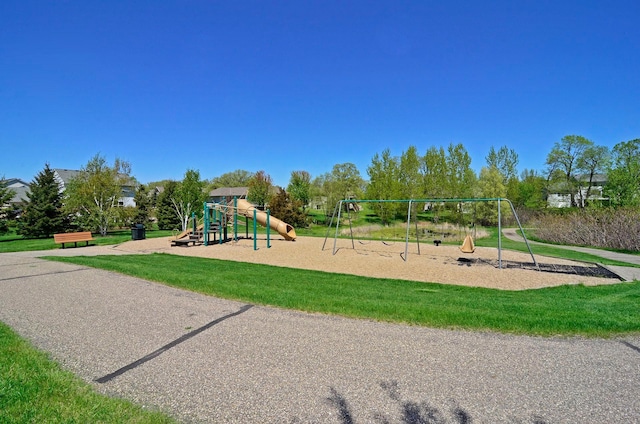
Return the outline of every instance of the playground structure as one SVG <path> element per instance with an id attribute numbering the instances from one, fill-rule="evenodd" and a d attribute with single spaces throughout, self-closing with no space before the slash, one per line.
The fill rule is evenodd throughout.
<path id="1" fill-rule="evenodd" d="M 191 218 L 192 227 L 176 235 L 171 241 L 172 246 L 202 243 L 206 246 L 214 244 L 221 244 L 231 240 L 236 241 L 240 238 L 238 229 L 241 216 L 245 218 L 245 238 L 249 239 L 249 219 L 252 220 L 254 247 L 257 251 L 257 225 L 265 226 L 266 230 L 267 249 L 271 247 L 271 238 L 270 229 L 275 231 L 288 241 L 294 241 L 296 237 L 295 229 L 290 225 L 270 215 L 270 210 L 261 211 L 246 200 L 234 198 L 229 204 L 204 202 L 202 223 L 198 223 L 194 213 Z M 233 237 L 229 237 L 229 229 L 231 225 Z"/>
<path id="2" fill-rule="evenodd" d="M 535 257 L 532 251 L 512 202 L 505 198 L 436 198 L 432 199 L 411 199 L 389 200 L 359 200 L 347 199 L 339 201 L 336 205 L 326 233 L 322 249 L 325 250 L 325 246 L 335 220 L 335 232 L 333 246 L 333 256 L 338 252 L 336 247 L 339 231 L 340 220 L 344 205 L 347 205 L 347 215 L 352 249 L 355 249 L 355 245 L 350 211 L 352 208 L 348 205 L 362 203 L 408 203 L 407 211 L 406 234 L 404 239 L 405 245 L 404 252 L 399 254 L 405 262 L 407 262 L 411 223 L 412 215 L 414 218 L 416 240 L 418 256 L 420 253 L 420 240 L 417 221 L 414 206 L 419 203 L 441 204 L 442 203 L 463 203 L 496 202 L 497 206 L 498 222 L 498 266 L 502 270 L 502 220 L 501 203 L 507 201 L 523 237 L 526 245 L 535 267 L 539 270 L 539 266 Z M 473 239 L 470 234 L 467 234 L 460 248 L 462 253 L 473 253 L 475 249 Z M 442 241 L 438 240 L 434 240 L 434 244 L 438 245 Z"/>

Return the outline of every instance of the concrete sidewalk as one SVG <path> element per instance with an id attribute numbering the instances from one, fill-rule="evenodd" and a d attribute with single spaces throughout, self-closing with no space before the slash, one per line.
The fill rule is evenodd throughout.
<path id="1" fill-rule="evenodd" d="M 640 265 L 640 255 L 634 255 L 615 252 L 605 250 L 574 246 L 554 245 L 528 240 L 529 244 L 534 245 L 541 245 L 575 251 L 589 254 L 600 257 L 632 264 Z M 602 265 L 619 276 L 625 281 L 629 281 L 640 280 L 640 268 L 606 265 Z M 517 233 L 517 229 L 513 228 L 502 229 L 503 236 L 511 240 L 525 243 L 524 238 Z"/>
<path id="2" fill-rule="evenodd" d="M 257 423 L 514 423 L 555 422 L 608 423 L 635 423 L 640 415 L 640 335 L 614 340 L 589 340 L 578 338 L 542 338 L 441 330 L 301 313 L 217 299 L 109 272 L 43 260 L 24 254 L 0 254 L 0 319 L 38 347 L 51 353 L 53 358 L 104 393 L 125 397 L 144 405 L 158 407 L 184 422 Z"/>

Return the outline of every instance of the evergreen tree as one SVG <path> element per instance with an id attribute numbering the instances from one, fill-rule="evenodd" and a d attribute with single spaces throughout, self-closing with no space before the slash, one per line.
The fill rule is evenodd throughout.
<path id="1" fill-rule="evenodd" d="M 171 230 L 181 228 L 181 221 L 174 207 L 172 199 L 175 197 L 178 189 L 178 183 L 175 181 L 170 181 L 165 184 L 163 192 L 158 196 L 156 213 L 158 228 L 162 230 Z"/>
<path id="2" fill-rule="evenodd" d="M 4 178 L 0 178 L 0 235 L 7 233 L 9 230 L 9 226 L 8 222 L 11 217 L 11 207 L 6 206 L 13 197 L 15 193 L 14 191 L 5 186 L 6 182 L 5 182 Z"/>
<path id="3" fill-rule="evenodd" d="M 133 224 L 142 224 L 148 227 L 150 223 L 150 214 L 152 199 L 148 194 L 146 189 L 144 185 L 140 185 L 136 191 L 134 199 L 136 205 L 134 214 L 133 215 Z"/>
<path id="4" fill-rule="evenodd" d="M 30 238 L 51 237 L 53 234 L 63 232 L 69 226 L 69 219 L 63 210 L 62 197 L 59 183 L 55 179 L 54 171 L 46 164 L 44 170 L 39 173 L 31 184 L 26 205 L 19 221 L 18 234 Z"/>

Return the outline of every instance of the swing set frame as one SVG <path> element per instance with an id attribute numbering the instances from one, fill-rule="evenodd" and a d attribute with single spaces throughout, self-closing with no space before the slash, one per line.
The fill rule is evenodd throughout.
<path id="1" fill-rule="evenodd" d="M 331 230 L 335 224 L 335 230 L 332 255 L 334 255 L 338 252 L 337 243 L 341 215 L 344 205 L 363 203 L 408 203 L 405 243 L 405 248 L 404 252 L 400 254 L 404 262 L 408 262 L 408 256 L 409 236 L 411 225 L 411 220 L 413 205 L 417 203 L 469 203 L 494 202 L 497 204 L 498 222 L 498 261 L 499 269 L 503 269 L 502 262 L 502 225 L 501 202 L 507 202 L 515 218 L 533 262 L 539 271 L 539 265 L 531 249 L 530 245 L 515 209 L 511 201 L 506 198 L 433 198 L 431 199 L 408 199 L 386 200 L 362 200 L 348 199 L 340 200 L 336 205 L 326 232 L 322 250 L 324 250 Z M 355 245 L 351 220 L 351 215 L 348 210 L 348 218 L 352 248 L 355 250 Z M 416 239 L 418 254 L 420 256 L 420 244 L 417 220 L 415 220 L 416 232 Z"/>

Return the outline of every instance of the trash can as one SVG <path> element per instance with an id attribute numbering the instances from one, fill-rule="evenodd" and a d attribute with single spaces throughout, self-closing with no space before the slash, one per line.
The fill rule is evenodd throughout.
<path id="1" fill-rule="evenodd" d="M 146 233 L 145 228 L 143 224 L 136 224 L 131 228 L 132 232 L 132 240 L 142 240 L 146 238 Z"/>

